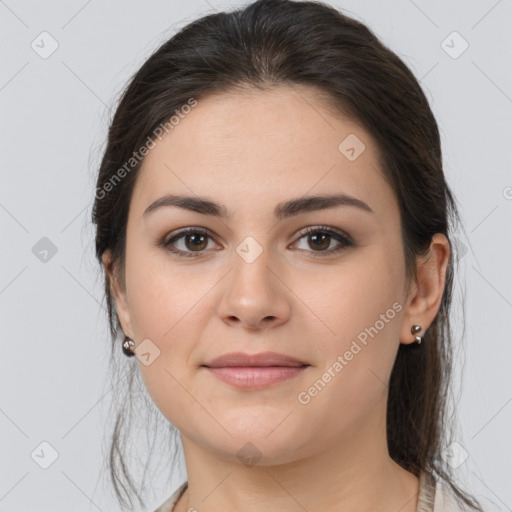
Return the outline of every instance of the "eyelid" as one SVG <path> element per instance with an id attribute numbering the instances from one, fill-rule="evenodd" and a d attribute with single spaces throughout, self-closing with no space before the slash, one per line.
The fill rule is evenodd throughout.
<path id="1" fill-rule="evenodd" d="M 201 234 L 208 237 L 213 240 L 215 240 L 215 237 L 208 229 L 200 227 L 190 226 L 179 230 L 171 235 L 166 235 L 160 244 L 165 248 L 173 241 L 180 239 L 186 235 L 190 233 L 195 234 Z M 192 253 L 194 251 L 187 251 Z M 198 255 L 199 253 L 202 251 L 198 251 Z"/>
<path id="2" fill-rule="evenodd" d="M 347 233 L 339 229 L 330 226 L 322 225 L 313 225 L 302 229 L 296 234 L 302 237 L 312 232 L 325 232 L 339 235 L 341 237 L 346 238 L 347 242 L 354 243 L 352 237 Z"/>
<path id="3" fill-rule="evenodd" d="M 330 236 L 335 238 L 339 243 L 338 247 L 324 251 L 305 251 L 313 254 L 316 257 L 326 257 L 340 252 L 355 245 L 354 241 L 350 235 L 340 229 L 329 226 L 321 225 L 311 225 L 300 230 L 294 236 L 296 239 L 294 243 L 298 242 L 310 233 L 326 233 Z M 179 257 L 188 258 L 201 257 L 209 251 L 185 251 L 178 249 L 170 249 L 171 242 L 178 240 L 190 233 L 197 234 L 201 234 L 209 238 L 214 241 L 216 237 L 206 228 L 190 226 L 179 230 L 170 236 L 168 235 L 159 243 L 163 248 Z"/>

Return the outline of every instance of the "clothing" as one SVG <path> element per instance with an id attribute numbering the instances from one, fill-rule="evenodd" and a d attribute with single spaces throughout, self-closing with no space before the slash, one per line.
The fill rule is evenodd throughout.
<path id="1" fill-rule="evenodd" d="M 420 485 L 416 512 L 465 512 L 457 504 L 452 494 L 448 492 L 447 488 L 442 482 L 438 481 L 428 472 L 422 472 L 420 476 Z M 168 499 L 157 508 L 154 512 L 172 512 L 175 505 L 189 484 L 186 480 Z"/>

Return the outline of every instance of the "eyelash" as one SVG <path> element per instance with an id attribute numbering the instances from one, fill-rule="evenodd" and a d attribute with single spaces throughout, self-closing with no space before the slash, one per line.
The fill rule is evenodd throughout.
<path id="1" fill-rule="evenodd" d="M 326 226 L 307 227 L 301 231 L 298 240 L 300 240 L 306 236 L 312 234 L 316 234 L 320 233 L 328 235 L 335 239 L 342 244 L 336 248 L 325 251 L 306 251 L 316 253 L 315 256 L 323 257 L 323 254 L 331 255 L 336 254 L 347 248 L 354 246 L 354 244 L 349 237 L 334 229 Z M 170 247 L 173 243 L 182 238 L 188 234 L 200 234 L 212 238 L 207 230 L 200 228 L 189 227 L 182 230 L 170 238 L 164 240 L 159 244 L 167 250 L 173 253 L 178 257 L 189 258 L 199 257 L 206 251 L 184 251 Z"/>

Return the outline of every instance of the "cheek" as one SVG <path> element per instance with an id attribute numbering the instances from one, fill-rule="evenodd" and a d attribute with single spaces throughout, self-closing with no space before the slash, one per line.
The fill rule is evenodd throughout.
<path id="1" fill-rule="evenodd" d="M 150 254 L 143 254 L 132 251 L 131 260 L 126 262 L 126 282 L 130 305 L 130 314 L 137 344 L 149 338 L 152 344 L 148 344 L 149 364 L 143 364 L 144 357 L 138 360 L 139 369 L 149 394 L 157 407 L 170 422 L 177 426 L 184 409 L 192 411 L 196 404 L 184 390 L 189 388 L 188 366 L 191 362 L 191 355 L 200 339 L 206 316 L 204 311 L 205 303 L 201 300 L 213 286 L 209 279 L 203 275 L 191 275 L 190 270 L 173 266 Z"/>
<path id="2" fill-rule="evenodd" d="M 326 394 L 335 394 L 334 402 L 351 411 L 366 408 L 381 392 L 388 382 L 398 348 L 403 306 L 400 292 L 403 285 L 400 260 L 395 264 L 386 263 L 397 259 L 395 254 L 385 254 L 385 247 L 380 251 L 375 247 L 361 254 L 353 264 L 337 268 L 325 280 L 322 294 L 318 292 L 321 288 L 302 289 L 298 294 L 307 298 L 304 302 L 315 312 L 322 321 L 312 320 L 309 325 L 320 325 L 321 334 L 317 339 L 315 355 L 320 365 L 315 377 L 320 379 L 319 390 L 327 382 L 325 388 L 331 388 Z"/>
<path id="3" fill-rule="evenodd" d="M 383 406 L 391 373 L 399 344 L 400 319 L 402 306 L 398 301 L 394 301 L 391 293 L 382 295 L 366 293 L 377 284 L 373 282 L 372 286 L 364 287 L 346 288 L 353 291 L 348 298 L 346 294 L 331 294 L 332 300 L 337 302 L 336 312 L 331 315 L 330 326 L 335 334 L 330 334 L 319 338 L 320 342 L 316 347 L 315 354 L 319 364 L 304 388 L 301 389 L 302 395 L 296 397 L 303 414 L 316 425 L 311 427 L 322 429 L 335 439 L 362 425 L 379 407 Z M 351 279 L 344 282 L 348 286 L 358 276 L 353 273 Z M 380 412 L 385 415 L 385 410 Z"/>
<path id="4" fill-rule="evenodd" d="M 208 285 L 203 277 L 191 275 L 190 270 L 170 262 L 162 249 L 143 250 L 138 248 L 132 251 L 131 260 L 127 262 L 127 269 L 126 280 L 128 295 L 130 299 L 130 313 L 135 331 L 140 338 L 149 338 L 160 344 L 167 343 L 176 337 L 176 333 L 184 328 L 183 323 L 191 327 L 187 315 L 191 313 L 198 304 Z"/>
<path id="5" fill-rule="evenodd" d="M 381 346 L 388 340 L 395 340 L 400 330 L 398 318 L 403 307 L 401 291 L 403 287 L 402 267 L 395 254 L 386 254 L 386 249 L 375 246 L 359 253 L 344 264 L 322 270 L 320 274 L 311 279 L 306 279 L 302 276 L 298 277 L 294 289 L 304 305 L 310 326 L 317 325 L 324 353 L 338 353 L 349 348 L 352 340 L 358 339 L 362 343 L 378 337 Z"/>

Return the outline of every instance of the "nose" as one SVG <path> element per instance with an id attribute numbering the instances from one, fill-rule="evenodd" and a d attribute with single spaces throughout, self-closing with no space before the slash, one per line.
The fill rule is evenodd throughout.
<path id="1" fill-rule="evenodd" d="M 223 283 L 222 295 L 217 306 L 217 312 L 222 321 L 232 326 L 238 324 L 248 330 L 259 330 L 280 325 L 288 320 L 290 316 L 291 306 L 290 302 L 292 294 L 277 270 L 272 268 L 272 264 L 267 257 L 267 251 L 263 251 L 254 261 L 247 260 L 235 253 L 233 259 L 233 266 Z"/>

